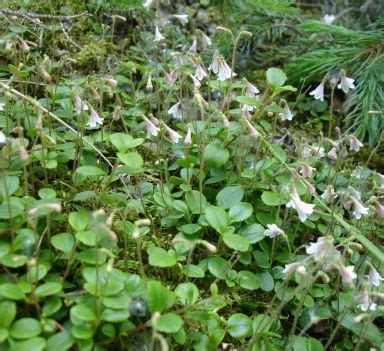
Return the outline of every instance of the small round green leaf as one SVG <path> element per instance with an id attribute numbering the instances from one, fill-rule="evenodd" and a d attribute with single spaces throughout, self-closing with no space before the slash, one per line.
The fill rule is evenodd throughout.
<path id="1" fill-rule="evenodd" d="M 152 246 L 147 250 L 149 257 L 149 264 L 153 266 L 162 267 L 170 267 L 175 265 L 176 264 L 176 260 L 175 256 L 169 254 L 168 252 L 161 248 Z"/>
<path id="2" fill-rule="evenodd" d="M 81 166 L 76 169 L 76 173 L 78 173 L 85 176 L 102 176 L 106 175 L 105 171 L 98 167 L 94 166 Z"/>
<path id="3" fill-rule="evenodd" d="M 59 293 L 62 291 L 62 287 L 60 283 L 54 282 L 49 282 L 39 286 L 35 291 L 36 296 L 40 297 L 44 297 L 58 294 Z"/>
<path id="4" fill-rule="evenodd" d="M 285 74 L 281 69 L 277 68 L 269 68 L 266 73 L 266 76 L 268 84 L 273 88 L 279 87 L 283 86 L 287 79 L 287 78 Z"/>
<path id="5" fill-rule="evenodd" d="M 235 338 L 238 339 L 242 339 L 246 337 L 251 335 L 252 331 L 252 322 L 250 318 L 243 314 L 239 313 L 236 314 L 232 315 L 231 315 L 228 321 L 227 329 L 230 335 Z"/>
<path id="6" fill-rule="evenodd" d="M 51 238 L 51 243 L 54 248 L 65 253 L 70 253 L 73 248 L 75 241 L 71 233 L 62 233 L 56 235 Z"/>
<path id="7" fill-rule="evenodd" d="M 230 248 L 237 251 L 241 252 L 245 252 L 248 251 L 249 247 L 249 243 L 247 239 L 242 236 L 237 234 L 225 233 L 223 236 L 223 240 L 226 245 Z"/>
<path id="8" fill-rule="evenodd" d="M 231 207 L 229 211 L 229 219 L 231 223 L 236 222 L 240 222 L 244 221 L 252 215 L 253 211 L 253 206 L 250 204 L 246 202 L 239 202 Z"/>
<path id="9" fill-rule="evenodd" d="M 10 334 L 13 338 L 18 339 L 29 339 L 39 335 L 42 331 L 42 330 L 40 322 L 35 319 L 26 317 L 27 318 L 22 318 L 18 320 L 13 323 L 10 329 Z"/>
<path id="10" fill-rule="evenodd" d="M 70 311 L 71 315 L 72 316 L 79 320 L 90 322 L 96 321 L 96 317 L 92 309 L 87 306 L 83 304 L 79 304 L 72 307 Z"/>
<path id="11" fill-rule="evenodd" d="M 222 144 L 220 142 L 216 141 L 209 144 L 205 147 L 204 154 L 204 161 L 210 166 L 215 168 L 219 168 L 225 165 L 229 159 L 230 155 L 228 150 L 224 148 Z"/>
<path id="12" fill-rule="evenodd" d="M 162 315 L 155 321 L 154 326 L 158 331 L 166 333 L 175 333 L 182 327 L 183 323 L 183 321 L 181 317 L 173 313 L 167 313 L 163 315 Z"/>
<path id="13" fill-rule="evenodd" d="M 242 200 L 244 196 L 244 191 L 241 185 L 234 185 L 230 186 L 227 186 L 218 192 L 216 199 L 218 206 L 219 206 L 225 209 L 229 209 Z"/>
<path id="14" fill-rule="evenodd" d="M 189 305 L 193 304 L 197 302 L 199 296 L 199 292 L 198 289 L 195 284 L 191 283 L 180 283 L 176 288 L 174 292 L 175 294 L 183 305 Z"/>

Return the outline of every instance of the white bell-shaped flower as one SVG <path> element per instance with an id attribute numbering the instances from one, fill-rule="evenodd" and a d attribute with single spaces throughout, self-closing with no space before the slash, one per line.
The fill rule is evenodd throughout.
<path id="1" fill-rule="evenodd" d="M 380 281 L 382 281 L 384 280 L 380 275 L 376 269 L 372 266 L 371 265 L 368 278 L 368 282 L 373 285 L 377 287 L 381 286 L 380 285 Z"/>
<path id="2" fill-rule="evenodd" d="M 357 220 L 361 219 L 362 215 L 366 215 L 369 213 L 369 209 L 368 207 L 364 207 L 360 201 L 354 198 L 352 198 L 353 203 L 354 205 L 354 209 L 353 214 Z"/>
<path id="3" fill-rule="evenodd" d="M 355 136 L 353 136 L 349 139 L 350 149 L 356 152 L 357 152 L 361 149 L 360 148 L 364 146 Z"/>
<path id="4" fill-rule="evenodd" d="M 144 115 L 143 118 L 146 126 L 147 132 L 147 137 L 152 136 L 157 136 L 160 129 L 151 121 L 146 117 Z"/>
<path id="5" fill-rule="evenodd" d="M 212 71 L 215 75 L 216 73 L 219 81 L 223 81 L 235 76 L 236 76 L 236 73 L 234 73 L 225 61 L 223 57 L 219 54 L 215 54 L 212 62 L 208 69 Z"/>
<path id="6" fill-rule="evenodd" d="M 154 42 L 159 42 L 164 39 L 165 39 L 165 38 L 160 31 L 157 25 L 155 28 Z"/>
<path id="7" fill-rule="evenodd" d="M 357 276 L 355 272 L 354 271 L 355 266 L 350 266 L 346 267 L 342 265 L 342 266 L 339 267 L 339 272 L 341 276 L 342 280 L 345 285 L 349 285 L 352 284 L 354 279 L 356 279 Z"/>
<path id="8" fill-rule="evenodd" d="M 315 206 L 314 204 L 309 204 L 302 201 L 299 196 L 295 188 L 293 188 L 290 195 L 291 199 L 286 205 L 289 209 L 291 207 L 295 209 L 297 212 L 301 221 L 304 222 L 307 218 L 308 216 L 312 214 Z"/>
<path id="9" fill-rule="evenodd" d="M 290 109 L 288 104 L 286 101 L 285 104 L 284 111 L 280 113 L 279 114 L 280 119 L 283 121 L 287 120 L 290 121 L 291 121 L 294 116 L 294 115 Z"/>
<path id="10" fill-rule="evenodd" d="M 101 125 L 103 124 L 103 120 L 98 114 L 91 106 L 90 108 L 90 118 L 87 124 L 90 128 L 93 128 L 97 126 L 97 125 Z"/>
<path id="11" fill-rule="evenodd" d="M 309 93 L 309 95 L 313 96 L 316 100 L 324 101 L 324 82 L 321 82 L 314 90 Z"/>
<path id="12" fill-rule="evenodd" d="M 284 231 L 275 224 L 267 224 L 268 230 L 267 228 L 264 232 L 264 235 L 268 237 L 273 238 L 279 235 L 284 235 Z"/>
<path id="13" fill-rule="evenodd" d="M 354 79 L 343 76 L 341 79 L 341 80 L 337 87 L 343 91 L 343 92 L 347 94 L 351 88 L 353 90 L 355 87 L 354 83 Z"/>

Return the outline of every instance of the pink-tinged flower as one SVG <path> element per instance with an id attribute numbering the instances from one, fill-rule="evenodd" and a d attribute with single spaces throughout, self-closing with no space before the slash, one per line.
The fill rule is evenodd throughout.
<path id="1" fill-rule="evenodd" d="M 330 25 L 335 21 L 336 17 L 337 16 L 331 15 L 326 14 L 322 19 L 323 22 L 329 25 Z"/>
<path id="2" fill-rule="evenodd" d="M 383 191 L 384 187 L 384 175 L 383 175 L 379 173 L 376 174 L 380 177 L 381 181 L 380 189 L 382 189 Z"/>
<path id="3" fill-rule="evenodd" d="M 307 218 L 308 216 L 312 214 L 315 206 L 314 204 L 309 204 L 302 201 L 301 200 L 295 188 L 293 188 L 290 195 L 291 200 L 285 205 L 289 208 L 291 207 L 296 210 L 298 214 L 301 221 L 304 222 Z"/>
<path id="4" fill-rule="evenodd" d="M 149 92 L 152 92 L 153 90 L 153 85 L 151 75 L 149 75 L 146 86 L 146 90 Z"/>
<path id="5" fill-rule="evenodd" d="M 176 66 L 179 67 L 183 66 L 184 62 L 184 55 L 179 52 L 173 52 L 172 51 L 171 56 L 174 58 Z"/>
<path id="6" fill-rule="evenodd" d="M 345 285 L 349 285 L 352 284 L 354 279 L 356 279 L 357 276 L 355 272 L 354 271 L 355 266 L 350 266 L 346 267 L 344 266 L 340 266 L 339 268 L 339 272 L 341 276 L 342 280 Z"/>
<path id="7" fill-rule="evenodd" d="M 246 120 L 250 121 L 252 118 L 252 116 L 246 106 L 244 106 L 246 105 L 242 106 L 241 111 L 241 115 L 244 120 Z"/>
<path id="8" fill-rule="evenodd" d="M 184 145 L 186 146 L 190 146 L 192 143 L 191 133 L 191 129 L 189 127 L 187 133 L 187 134 L 184 140 Z"/>
<path id="9" fill-rule="evenodd" d="M 153 2 L 153 0 L 147 0 L 143 3 L 143 7 L 148 8 L 150 8 L 152 6 Z"/>
<path id="10" fill-rule="evenodd" d="M 90 128 L 93 128 L 97 126 L 98 125 L 102 125 L 103 123 L 103 118 L 100 118 L 100 117 L 96 111 L 91 107 L 90 108 L 90 118 L 87 124 Z"/>
<path id="11" fill-rule="evenodd" d="M 212 71 L 216 74 L 218 75 L 218 79 L 219 81 L 223 81 L 232 77 L 236 76 L 236 73 L 234 73 L 225 61 L 223 57 L 219 54 L 215 54 L 212 62 L 208 69 Z"/>
<path id="12" fill-rule="evenodd" d="M 27 149 L 22 145 L 20 145 L 19 148 L 19 154 L 20 160 L 24 161 L 28 161 L 29 156 L 28 153 Z"/>
<path id="13" fill-rule="evenodd" d="M 291 111 L 288 104 L 285 101 L 285 104 L 284 111 L 280 113 L 279 114 L 280 119 L 283 121 L 287 120 L 290 121 L 291 121 L 294 116 L 294 115 Z"/>
<path id="14" fill-rule="evenodd" d="M 324 101 L 324 82 L 321 82 L 313 91 L 308 94 L 311 95 L 317 100 Z"/>
<path id="15" fill-rule="evenodd" d="M 329 251 L 334 249 L 333 245 L 330 239 L 326 237 L 319 237 L 316 243 L 310 243 L 308 247 L 307 245 L 306 252 L 307 254 L 313 256 L 313 257 L 316 262 L 323 261 L 328 255 Z"/>
<path id="16" fill-rule="evenodd" d="M 1 130 L 0 133 L 0 144 L 6 144 L 7 140 L 7 138 L 3 132 Z"/>
<path id="17" fill-rule="evenodd" d="M 357 152 L 361 149 L 360 148 L 364 146 L 355 136 L 351 136 L 351 138 L 349 140 L 350 146 L 350 150 L 352 150 Z"/>
<path id="18" fill-rule="evenodd" d="M 376 211 L 379 218 L 384 218 L 384 205 L 383 205 L 379 203 L 376 206 Z"/>
<path id="19" fill-rule="evenodd" d="M 170 76 L 174 82 L 175 81 L 178 79 L 179 75 L 179 73 L 177 69 L 175 69 L 170 72 Z"/>
<path id="20" fill-rule="evenodd" d="M 265 230 L 264 233 L 265 236 L 272 238 L 276 237 L 276 236 L 285 234 L 284 231 L 275 224 L 267 224 L 268 229 Z"/>
<path id="21" fill-rule="evenodd" d="M 109 80 L 108 78 L 108 83 L 112 88 L 116 88 L 118 84 L 116 80 L 111 78 Z"/>
<path id="22" fill-rule="evenodd" d="M 23 40 L 21 40 L 20 43 L 20 47 L 22 52 L 25 53 L 29 53 L 30 49 L 30 48 L 27 43 Z"/>
<path id="23" fill-rule="evenodd" d="M 158 27 L 157 25 L 155 29 L 154 42 L 158 42 L 166 38 L 161 34 L 161 33 Z"/>
<path id="24" fill-rule="evenodd" d="M 197 90 L 196 92 L 195 90 L 194 95 L 194 100 L 199 107 L 202 108 L 206 108 L 210 105 L 208 103 Z"/>
<path id="25" fill-rule="evenodd" d="M 249 134 L 250 134 L 251 138 L 256 140 L 258 139 L 260 135 L 256 128 L 253 127 L 251 123 L 250 123 L 248 119 L 244 118 L 246 119 L 244 119 L 247 125 Z"/>
<path id="26" fill-rule="evenodd" d="M 157 136 L 160 129 L 151 121 L 146 117 L 144 116 L 142 116 L 146 125 L 147 133 L 147 137 L 151 136 Z"/>
<path id="27" fill-rule="evenodd" d="M 369 310 L 373 311 L 376 310 L 377 306 L 377 304 L 372 302 L 367 289 L 365 287 L 364 289 L 359 295 L 358 302 L 360 302 L 360 304 L 356 307 L 358 307 L 364 312 L 368 311 Z"/>
<path id="28" fill-rule="evenodd" d="M 381 286 L 380 285 L 380 281 L 382 281 L 384 280 L 373 266 L 371 266 L 370 269 L 368 278 L 368 282 L 373 285 L 377 287 Z"/>
<path id="29" fill-rule="evenodd" d="M 300 170 L 301 175 L 305 178 L 311 178 L 313 176 L 313 172 L 317 169 L 308 165 L 303 165 Z"/>
<path id="30" fill-rule="evenodd" d="M 174 80 L 171 76 L 171 75 L 166 72 L 164 74 L 164 79 L 166 84 L 168 85 L 172 85 L 174 84 Z"/>
<path id="31" fill-rule="evenodd" d="M 332 186 L 330 185 L 326 187 L 322 195 L 321 194 L 321 198 L 325 199 L 327 202 L 328 203 L 332 203 L 335 196 L 335 192 Z"/>
<path id="32" fill-rule="evenodd" d="M 309 195 L 313 195 L 315 192 L 315 187 L 305 179 L 304 178 L 304 182 L 306 185 L 306 194 Z"/>
<path id="33" fill-rule="evenodd" d="M 202 81 L 202 80 L 206 75 L 207 77 L 207 74 L 203 68 L 200 64 L 197 64 L 196 69 L 195 75 L 198 80 Z"/>
<path id="34" fill-rule="evenodd" d="M 186 14 L 183 14 L 179 15 L 173 15 L 173 17 L 177 19 L 183 26 L 188 23 L 188 15 Z"/>
<path id="35" fill-rule="evenodd" d="M 88 106 L 77 94 L 74 98 L 74 102 L 75 108 L 77 114 L 80 115 L 83 111 L 88 110 Z"/>
<path id="36" fill-rule="evenodd" d="M 321 158 L 325 156 L 324 149 L 324 148 L 317 146 L 311 146 L 312 152 L 315 157 L 317 157 Z"/>
<path id="37" fill-rule="evenodd" d="M 193 41 L 193 42 L 189 50 L 187 51 L 192 54 L 196 54 L 197 52 L 197 41 L 195 37 Z"/>
<path id="38" fill-rule="evenodd" d="M 292 263 L 285 265 L 285 267 L 282 274 L 289 275 L 297 271 L 299 267 L 303 267 L 305 268 L 302 264 L 302 262 L 296 262 Z"/>
<path id="39" fill-rule="evenodd" d="M 179 134 L 175 131 L 169 127 L 165 124 L 164 125 L 168 133 L 168 135 L 172 143 L 176 144 L 178 143 L 180 138 L 182 138 L 180 134 Z"/>
<path id="40" fill-rule="evenodd" d="M 226 114 L 221 114 L 221 115 L 223 122 L 223 128 L 226 130 L 228 130 L 230 126 L 230 123 L 228 119 L 225 115 Z"/>
<path id="41" fill-rule="evenodd" d="M 150 119 L 152 123 L 156 126 L 159 126 L 160 124 L 159 120 L 151 114 L 150 115 Z"/>
<path id="42" fill-rule="evenodd" d="M 347 94 L 349 91 L 349 89 L 353 90 L 355 87 L 354 83 L 354 79 L 343 76 L 341 79 L 341 80 L 337 87 L 343 91 L 343 92 Z"/>
<path id="43" fill-rule="evenodd" d="M 337 149 L 338 148 L 334 147 L 327 153 L 327 157 L 332 160 L 337 160 Z"/>
<path id="44" fill-rule="evenodd" d="M 201 32 L 202 37 L 202 41 L 204 45 L 205 46 L 207 47 L 212 45 L 212 40 L 203 32 Z"/>
<path id="45" fill-rule="evenodd" d="M 352 198 L 353 203 L 354 205 L 354 209 L 353 214 L 357 220 L 361 219 L 362 214 L 363 215 L 367 215 L 369 212 L 369 208 L 362 205 L 360 201 L 354 198 Z"/>
<path id="46" fill-rule="evenodd" d="M 190 74 L 189 76 L 190 76 L 193 82 L 195 88 L 198 89 L 201 87 L 201 84 L 199 80 L 194 76 Z"/>
<path id="47" fill-rule="evenodd" d="M 5 44 L 4 51 L 6 53 L 8 53 L 12 51 L 13 43 L 11 41 L 7 41 Z"/>
<path id="48" fill-rule="evenodd" d="M 256 86 L 247 81 L 246 86 L 246 96 L 253 98 L 258 94 L 260 93 L 260 92 Z"/>
<path id="49" fill-rule="evenodd" d="M 180 119 L 179 112 L 179 110 L 180 102 L 178 102 L 172 106 L 171 107 L 168 111 L 168 114 L 172 116 L 175 119 Z"/>
<path id="50" fill-rule="evenodd" d="M 254 99 L 259 92 L 259 91 L 256 86 L 255 86 L 247 81 L 246 86 L 246 90 L 245 95 Z M 249 111 L 253 111 L 254 110 L 254 106 L 245 104 L 242 106 Z"/>

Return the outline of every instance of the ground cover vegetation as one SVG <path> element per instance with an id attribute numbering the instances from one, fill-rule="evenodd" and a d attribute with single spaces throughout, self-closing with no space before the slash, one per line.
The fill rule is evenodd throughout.
<path id="1" fill-rule="evenodd" d="M 384 40 L 383 4 L 379 1 L 200 0 L 196 1 L 145 0 L 81 1 L 2 0 L 0 14 L 0 350 L 26 351 L 105 350 L 228 350 L 267 351 L 383 350 L 384 192 L 383 134 Z"/>

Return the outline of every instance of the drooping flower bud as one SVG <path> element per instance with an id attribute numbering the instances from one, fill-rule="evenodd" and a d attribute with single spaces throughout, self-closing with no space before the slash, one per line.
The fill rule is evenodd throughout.
<path id="1" fill-rule="evenodd" d="M 21 38 L 20 43 L 20 47 L 22 52 L 25 53 L 29 53 L 30 49 L 30 48 L 27 43 L 23 40 Z"/>
<path id="2" fill-rule="evenodd" d="M 116 88 L 118 84 L 118 83 L 115 79 L 111 78 L 110 78 L 107 80 L 109 85 L 113 88 Z"/>
<path id="3" fill-rule="evenodd" d="M 146 90 L 149 92 L 152 92 L 153 90 L 153 86 L 152 82 L 151 75 L 149 75 L 146 86 Z"/>
<path id="4" fill-rule="evenodd" d="M 191 130 L 192 129 L 188 128 L 187 134 L 184 140 L 184 146 L 188 146 L 192 145 Z"/>

